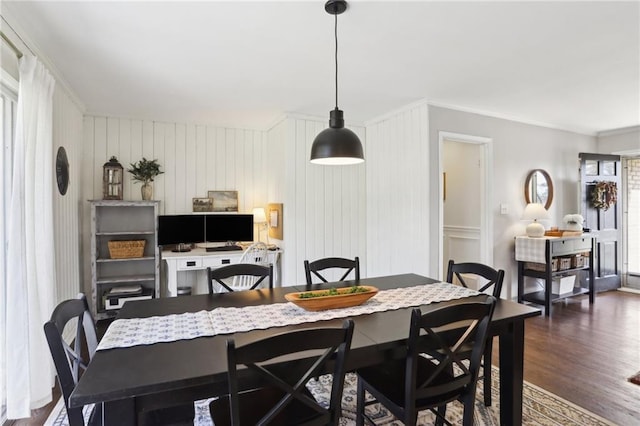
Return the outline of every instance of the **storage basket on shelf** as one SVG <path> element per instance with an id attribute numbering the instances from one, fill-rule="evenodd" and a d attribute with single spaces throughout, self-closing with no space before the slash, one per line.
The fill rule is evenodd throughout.
<path id="1" fill-rule="evenodd" d="M 146 240 L 130 240 L 128 241 L 108 241 L 108 246 L 111 259 L 121 259 L 143 257 Z"/>

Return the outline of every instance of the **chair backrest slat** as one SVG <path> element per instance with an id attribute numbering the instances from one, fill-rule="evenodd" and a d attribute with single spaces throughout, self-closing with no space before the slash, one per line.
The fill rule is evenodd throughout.
<path id="1" fill-rule="evenodd" d="M 360 280 L 360 271 L 359 258 L 351 259 L 336 257 L 329 257 L 310 262 L 307 260 L 304 261 L 305 273 L 307 285 L 309 286 L 313 284 L 312 274 L 325 283 L 329 281 L 327 279 L 321 272 L 328 270 L 343 269 L 345 270 L 341 277 L 338 281 L 345 281 L 353 270 L 355 280 Z"/>
<path id="2" fill-rule="evenodd" d="M 464 275 L 471 275 L 481 277 L 488 281 L 477 290 L 481 292 L 490 294 L 497 298 L 500 298 L 504 277 L 504 269 L 497 270 L 489 266 L 479 263 L 467 262 L 455 264 L 454 260 L 449 260 L 448 264 L 446 281 L 450 283 L 454 283 L 454 276 L 464 287 L 468 287 Z"/>
<path id="3" fill-rule="evenodd" d="M 89 309 L 85 295 L 79 295 L 78 299 L 67 300 L 62 302 L 55 308 L 49 321 L 45 323 L 44 330 L 56 370 L 66 408 L 70 426 L 76 426 L 85 425 L 82 413 L 82 408 L 69 408 L 68 403 L 69 397 L 76 385 L 81 371 L 85 369 L 96 350 L 97 344 L 97 338 L 95 324 Z M 63 332 L 66 325 L 75 321 L 76 335 L 73 343 L 73 347 L 63 340 Z M 87 354 L 83 354 L 85 347 Z"/>
<path id="4" fill-rule="evenodd" d="M 478 376 L 481 360 L 496 299 L 488 294 L 484 299 L 447 306 L 422 314 L 419 308 L 414 309 L 412 313 L 409 338 L 407 342 L 407 352 L 405 390 L 406 404 L 421 398 L 426 398 L 448 394 L 457 395 L 467 391 L 467 386 L 474 386 Z M 433 360 L 433 369 L 418 381 L 418 359 L 423 355 Z"/>
<path id="5" fill-rule="evenodd" d="M 239 425 L 240 413 L 244 408 L 239 406 L 238 366 L 244 366 L 260 376 L 268 386 L 275 387 L 283 392 L 282 398 L 272 406 L 257 424 L 268 424 L 293 402 L 301 403 L 317 414 L 320 424 L 338 424 L 345 371 L 345 361 L 350 348 L 354 325 L 352 320 L 347 319 L 341 328 L 327 328 L 298 330 L 273 336 L 238 347 L 232 338 L 227 343 L 228 375 L 230 398 L 231 425 Z M 329 407 L 325 408 L 305 393 L 306 383 L 323 371 L 330 360 L 334 364 L 331 396 Z M 304 371 L 292 371 L 292 369 L 278 369 L 271 361 L 281 356 L 312 351 L 307 360 L 310 365 L 305 364 Z"/>
<path id="6" fill-rule="evenodd" d="M 268 287 L 273 289 L 273 265 L 263 265 L 248 263 L 237 263 L 217 268 L 208 268 L 208 285 L 210 294 L 214 294 L 214 283 L 230 292 L 238 290 L 251 290 L 255 289 L 266 279 L 268 279 Z M 238 276 L 249 276 L 255 278 L 251 286 L 243 289 L 237 289 L 224 280 Z"/>

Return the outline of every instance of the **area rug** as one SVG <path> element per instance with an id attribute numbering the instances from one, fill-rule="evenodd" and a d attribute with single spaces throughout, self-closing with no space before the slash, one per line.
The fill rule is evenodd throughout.
<path id="1" fill-rule="evenodd" d="M 628 380 L 628 381 L 637 385 L 640 385 L 640 371 L 633 376 L 631 376 Z"/>
<path id="2" fill-rule="evenodd" d="M 528 426 L 615 426 L 615 424 L 553 394 L 525 381 L 523 389 L 523 425 Z M 493 405 L 489 407 L 484 407 L 482 385 L 479 383 L 475 409 L 475 424 L 479 426 L 499 426 L 499 375 L 497 367 L 493 367 L 492 372 L 494 386 L 492 390 Z M 343 416 L 340 420 L 340 426 L 350 426 L 355 425 L 356 387 L 356 376 L 350 373 L 346 377 L 342 403 L 343 411 Z M 402 422 L 395 419 L 384 407 L 377 404 L 369 407 L 368 413 L 377 425 L 392 426 L 401 426 Z M 309 385 L 310 390 L 316 399 L 326 404 L 329 398 L 331 382 L 330 376 L 321 376 L 318 381 L 311 381 Z M 208 405 L 210 400 L 197 401 L 195 405 L 196 410 L 194 422 L 194 426 L 214 426 L 209 415 Z M 44 426 L 68 426 L 64 405 L 60 399 Z M 463 411 L 460 403 L 450 403 L 447 409 L 447 419 L 454 424 L 461 424 Z M 435 422 L 433 416 L 429 411 L 419 413 L 418 425 L 431 425 Z"/>

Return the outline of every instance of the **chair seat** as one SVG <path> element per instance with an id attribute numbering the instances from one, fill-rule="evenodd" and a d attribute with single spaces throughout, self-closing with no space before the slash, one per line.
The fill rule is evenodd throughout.
<path id="1" fill-rule="evenodd" d="M 406 359 L 389 361 L 375 366 L 357 370 L 358 378 L 364 381 L 366 390 L 373 394 L 376 399 L 385 398 L 400 407 L 404 406 L 406 399 L 405 373 Z M 434 390 L 433 395 L 416 399 L 416 407 L 422 407 L 426 408 L 440 405 L 445 401 L 453 401 L 459 397 L 460 393 L 469 382 L 468 380 L 457 380 L 445 370 L 440 373 L 431 383 L 430 388 Z M 429 378 L 438 366 L 424 357 L 419 357 L 416 378 L 416 383 L 420 384 Z M 442 392 L 436 392 L 439 386 L 447 386 Z M 379 394 L 376 389 L 384 389 L 384 394 Z M 458 383 L 452 387 L 451 383 Z"/>
<path id="2" fill-rule="evenodd" d="M 240 425 L 252 426 L 257 424 L 259 420 L 285 396 L 285 393 L 279 389 L 272 387 L 266 387 L 238 393 L 240 406 L 251 408 L 240 410 Z M 320 413 L 295 399 L 274 419 L 272 425 L 326 425 L 330 420 L 328 412 Z M 229 396 L 225 396 L 211 402 L 209 407 L 213 421 L 216 426 L 231 425 L 229 405 Z M 313 399 L 313 397 L 308 391 L 304 391 L 306 395 Z"/>

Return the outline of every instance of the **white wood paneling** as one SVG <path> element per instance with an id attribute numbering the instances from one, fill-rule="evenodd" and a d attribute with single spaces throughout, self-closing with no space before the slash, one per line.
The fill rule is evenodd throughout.
<path id="1" fill-rule="evenodd" d="M 480 262 L 483 260 L 479 256 L 481 249 L 481 230 L 479 227 L 459 226 L 444 226 L 443 231 L 443 277 L 446 276 L 446 268 L 449 260 L 452 259 L 457 263 L 466 262 Z"/>
<path id="2" fill-rule="evenodd" d="M 82 165 L 81 161 L 82 156 L 83 120 L 82 112 L 63 90 L 55 89 L 53 99 L 53 161 L 60 145 L 65 148 L 69 162 L 69 170 L 70 176 L 68 189 L 66 195 L 61 195 L 56 187 L 53 193 L 54 232 L 56 279 L 56 303 L 69 298 L 75 298 L 81 290 L 80 240 L 78 232 L 81 223 L 79 203 L 82 198 L 83 182 L 81 173 Z"/>
<path id="3" fill-rule="evenodd" d="M 366 167 L 366 208 L 367 274 L 370 276 L 410 272 L 428 275 L 429 269 L 429 227 L 430 214 L 428 202 L 429 178 L 428 172 L 429 156 L 428 108 L 426 103 L 419 103 L 369 123 L 366 127 L 367 136 Z"/>
<path id="4" fill-rule="evenodd" d="M 77 181 L 83 181 L 83 200 L 102 199 L 102 166 L 114 154 L 125 168 L 124 179 L 124 200 L 141 200 L 140 183 L 134 183 L 126 169 L 143 157 L 158 160 L 164 173 L 154 180 L 154 199 L 161 201 L 159 208 L 160 214 L 183 214 L 192 212 L 192 197 L 206 197 L 209 190 L 237 190 L 239 195 L 239 211 L 250 212 L 255 205 L 265 206 L 269 202 L 277 202 L 267 198 L 268 185 L 267 144 L 266 132 L 251 130 L 222 128 L 201 125 L 134 120 L 123 118 L 85 116 L 83 128 L 76 133 L 84 139 L 83 174 Z M 88 225 L 83 223 L 83 253 L 88 253 L 90 232 Z M 90 214 L 88 202 L 81 201 L 83 218 L 88 218 Z M 83 261 L 86 270 L 84 274 L 85 280 L 89 283 L 88 256 Z"/>
<path id="5" fill-rule="evenodd" d="M 275 147 L 269 158 L 277 157 L 284 158 L 283 168 L 273 167 L 274 179 L 269 183 L 275 199 L 282 193 L 284 207 L 284 228 L 283 285 L 292 285 L 305 282 L 303 261 L 332 256 L 352 258 L 359 256 L 362 264 L 361 269 L 366 277 L 366 242 L 365 225 L 366 221 L 365 166 L 361 164 L 350 166 L 324 166 L 314 165 L 309 162 L 311 146 L 317 134 L 328 126 L 326 120 L 296 117 L 288 117 L 269 130 L 270 147 Z M 366 147 L 364 128 L 349 126 L 358 136 Z M 281 163 L 273 160 L 269 161 L 270 166 Z"/>

